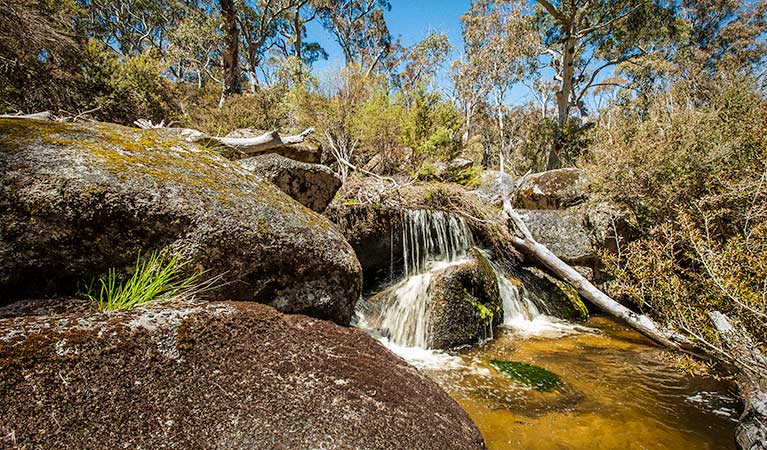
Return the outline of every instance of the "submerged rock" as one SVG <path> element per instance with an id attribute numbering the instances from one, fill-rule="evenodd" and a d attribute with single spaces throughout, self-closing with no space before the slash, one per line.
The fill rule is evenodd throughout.
<path id="1" fill-rule="evenodd" d="M 296 161 L 276 154 L 269 154 L 236 161 L 242 166 L 252 172 L 269 180 L 281 190 L 305 206 L 317 212 L 323 212 L 331 201 L 342 184 L 341 180 L 327 166 Z"/>
<path id="2" fill-rule="evenodd" d="M 586 189 L 588 185 L 586 177 L 580 169 L 572 168 L 565 168 L 528 175 L 519 187 L 514 207 L 522 209 L 540 209 L 549 210 L 564 209 L 582 203 L 587 197 Z"/>
<path id="3" fill-rule="evenodd" d="M 475 343 L 491 336 L 492 327 L 503 322 L 503 303 L 501 298 L 495 273 L 486 258 L 479 252 L 474 249 L 472 261 L 462 264 L 449 267 L 434 275 L 431 287 L 431 301 L 428 313 L 428 327 L 427 344 L 429 348 L 444 349 Z"/>
<path id="4" fill-rule="evenodd" d="M 484 449 L 482 437 L 463 409 L 433 382 L 361 331 L 298 315 L 284 315 L 267 306 L 245 302 L 170 302 L 133 310 L 108 313 L 77 310 L 69 313 L 50 306 L 40 316 L 40 302 L 16 307 L 13 313 L 32 315 L 0 318 L 0 441 L 4 445 L 31 448 L 153 448 L 181 449 L 204 448 L 247 449 Z"/>
<path id="5" fill-rule="evenodd" d="M 210 270 L 209 276 L 222 275 L 226 284 L 206 294 L 212 299 L 233 299 L 270 303 L 282 311 L 300 313 L 348 324 L 361 288 L 361 269 L 351 247 L 328 220 L 296 202 L 273 185 L 211 151 L 194 144 L 161 137 L 156 133 L 104 123 L 72 124 L 16 119 L 0 119 L 0 305 L 13 298 L 73 294 L 81 284 L 113 267 L 126 271 L 134 265 L 137 252 L 168 247 L 195 261 L 198 267 Z"/>
<path id="6" fill-rule="evenodd" d="M 489 361 L 490 365 L 504 375 L 516 381 L 540 391 L 550 391 L 562 385 L 562 381 L 559 376 L 541 367 L 525 363 L 513 361 L 497 360 L 493 359 Z"/>

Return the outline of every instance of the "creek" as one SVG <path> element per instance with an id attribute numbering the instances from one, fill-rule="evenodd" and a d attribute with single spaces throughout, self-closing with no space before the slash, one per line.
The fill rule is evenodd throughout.
<path id="1" fill-rule="evenodd" d="M 493 263 L 503 304 L 504 324 L 490 330 L 484 341 L 475 346 L 446 351 L 426 348 L 429 329 L 427 314 L 431 300 L 430 284 L 434 275 L 448 267 L 469 261 L 467 251 L 475 242 L 463 220 L 443 213 L 424 211 L 407 211 L 403 228 L 404 278 L 386 289 L 391 299 L 382 310 L 372 312 L 367 301 L 361 301 L 357 313 L 357 325 L 372 334 L 387 347 L 426 373 L 446 390 L 468 413 L 482 432 L 489 449 L 559 450 L 564 449 L 735 449 L 733 434 L 739 408 L 733 385 L 710 377 L 695 376 L 681 370 L 674 364 L 672 355 L 634 331 L 606 317 L 593 317 L 584 323 L 571 323 L 544 314 L 545 305 L 537 305 L 504 276 L 502 268 Z M 553 389 L 538 389 L 507 375 L 490 364 L 491 359 L 529 364 L 553 373 L 559 380 Z"/>

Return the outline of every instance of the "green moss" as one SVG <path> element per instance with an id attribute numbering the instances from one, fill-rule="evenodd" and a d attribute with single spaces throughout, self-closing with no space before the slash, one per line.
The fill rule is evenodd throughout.
<path id="1" fill-rule="evenodd" d="M 570 311 L 571 318 L 579 320 L 585 320 L 589 318 L 589 312 L 577 291 L 571 284 L 557 280 L 553 280 L 561 292 L 563 301 L 565 302 L 565 307 Z"/>
<path id="2" fill-rule="evenodd" d="M 432 164 L 428 162 L 423 162 L 420 166 L 417 172 L 417 178 L 424 181 L 433 180 L 437 179 L 438 171 L 437 167 Z"/>
<path id="3" fill-rule="evenodd" d="M 531 387 L 536 390 L 545 392 L 553 390 L 563 385 L 561 378 L 557 375 L 547 370 L 537 366 L 520 362 L 499 360 L 492 359 L 488 362 L 491 366 L 504 375 L 518 382 Z"/>

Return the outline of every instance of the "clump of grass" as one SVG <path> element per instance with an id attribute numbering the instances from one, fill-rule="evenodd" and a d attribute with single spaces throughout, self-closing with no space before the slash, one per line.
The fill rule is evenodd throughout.
<path id="1" fill-rule="evenodd" d="M 95 282 L 91 282 L 86 288 L 84 295 L 95 303 L 98 310 L 102 312 L 131 309 L 154 301 L 182 297 L 189 297 L 208 287 L 209 283 L 198 283 L 204 272 L 196 272 L 190 275 L 184 275 L 184 269 L 189 265 L 190 261 L 181 259 L 178 253 L 171 255 L 165 250 L 151 252 L 145 259 L 138 255 L 134 272 L 125 282 L 120 282 L 120 275 L 114 267 L 110 269 Z"/>

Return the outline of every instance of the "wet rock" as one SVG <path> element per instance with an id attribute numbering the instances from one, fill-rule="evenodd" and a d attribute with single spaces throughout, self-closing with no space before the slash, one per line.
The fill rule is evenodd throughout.
<path id="1" fill-rule="evenodd" d="M 518 266 L 509 269 L 511 274 L 506 278 L 520 289 L 523 297 L 531 300 L 541 312 L 554 317 L 569 320 L 587 320 L 590 312 L 574 287 L 551 276 L 537 268 L 531 267 Z"/>
<path id="2" fill-rule="evenodd" d="M 434 275 L 431 287 L 431 302 L 428 315 L 428 348 L 445 349 L 475 343 L 490 336 L 490 328 L 501 323 L 503 319 L 503 305 L 494 271 L 485 257 L 474 249 L 472 262 L 449 267 Z"/>
<path id="3" fill-rule="evenodd" d="M 524 385 L 532 387 L 536 390 L 546 392 L 553 390 L 559 387 L 563 384 L 561 378 L 557 375 L 541 367 L 521 362 L 491 359 L 488 364 L 504 375 Z"/>
<path id="4" fill-rule="evenodd" d="M 211 151 L 194 144 L 159 136 L 154 132 L 101 123 L 73 124 L 15 119 L 0 119 L 0 304 L 19 297 L 66 295 L 77 291 L 79 282 L 87 281 L 114 267 L 126 271 L 133 266 L 138 250 L 148 251 L 166 247 L 196 261 L 198 267 L 210 270 L 209 276 L 222 275 L 226 284 L 206 294 L 212 299 L 235 299 L 268 303 L 285 312 L 301 313 L 348 324 L 361 289 L 361 269 L 352 249 L 330 221 L 299 204 L 268 182 Z"/>
<path id="5" fill-rule="evenodd" d="M 272 148 L 254 154 L 242 155 L 226 155 L 232 159 L 236 159 L 268 154 L 275 154 L 298 161 L 307 163 L 318 164 L 322 162 L 322 147 L 315 141 L 310 138 L 300 143 L 290 144 Z M 235 130 L 229 133 L 226 137 L 233 138 L 251 138 L 263 135 L 267 131 L 254 129 L 247 128 Z"/>
<path id="6" fill-rule="evenodd" d="M 536 209 L 549 210 L 564 209 L 581 203 L 587 198 L 587 179 L 580 169 L 573 168 L 565 168 L 528 175 L 520 185 L 514 207 L 522 209 Z"/>
<path id="7" fill-rule="evenodd" d="M 281 190 L 305 206 L 317 212 L 323 212 L 331 201 L 342 184 L 340 178 L 327 166 L 296 161 L 276 154 L 269 154 L 243 159 L 237 161 L 241 166 L 252 172 L 269 180 Z"/>
<path id="8" fill-rule="evenodd" d="M 133 310 L 104 313 L 90 311 L 60 312 L 49 315 L 5 317 L 0 322 L 0 446 L 24 448 L 156 448 L 179 449 L 206 448 L 245 449 L 484 449 L 483 438 L 464 410 L 432 381 L 359 330 L 300 315 L 284 315 L 267 306 L 246 302 L 170 302 Z M 40 305 L 28 305 L 15 311 L 39 312 Z"/>
<path id="9" fill-rule="evenodd" d="M 325 212 L 326 216 L 337 225 L 351 245 L 360 262 L 363 274 L 363 290 L 368 292 L 403 275 L 403 249 L 402 236 L 403 212 L 397 208 L 368 204 L 364 205 L 350 202 L 346 204 L 331 204 Z"/>

